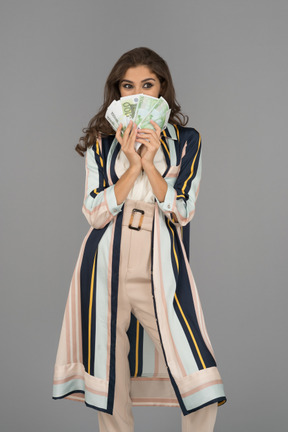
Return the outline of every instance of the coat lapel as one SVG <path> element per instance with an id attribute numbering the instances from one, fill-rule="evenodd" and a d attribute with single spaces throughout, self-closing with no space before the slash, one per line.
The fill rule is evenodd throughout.
<path id="1" fill-rule="evenodd" d="M 175 129 L 176 127 L 168 123 L 167 128 L 163 132 L 163 139 L 161 139 L 161 143 L 163 148 L 166 159 L 167 164 L 167 168 L 163 175 L 164 178 L 173 177 L 177 177 L 179 169 L 180 159 L 179 155 L 180 145 Z"/>
<path id="2" fill-rule="evenodd" d="M 106 166 L 106 170 L 108 178 L 108 181 L 110 186 L 116 183 L 119 179 L 115 171 L 115 164 L 117 156 L 121 148 L 120 144 L 115 137 L 112 142 L 110 146 L 107 158 Z"/>

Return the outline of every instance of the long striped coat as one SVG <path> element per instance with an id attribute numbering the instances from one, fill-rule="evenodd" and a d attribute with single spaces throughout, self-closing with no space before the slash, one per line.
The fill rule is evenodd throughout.
<path id="1" fill-rule="evenodd" d="M 152 341 L 133 313 L 127 334 L 130 344 L 129 360 L 131 380 L 131 397 L 133 405 L 180 406 L 184 416 L 206 405 L 217 402 L 221 405 L 226 402 L 223 384 L 216 365 L 215 356 L 207 332 L 198 293 L 189 263 L 189 223 L 193 217 L 200 183 L 202 162 L 202 142 L 200 134 L 195 129 L 168 124 L 162 135 L 161 143 L 168 166 L 163 176 L 168 186 L 164 201 L 160 203 L 155 196 L 155 209 L 152 233 L 151 274 L 151 287 L 159 334 L 165 361 L 159 355 Z M 115 360 L 117 301 L 122 218 L 124 202 L 118 206 L 113 188 L 118 179 L 114 168 L 117 155 L 121 147 L 115 136 L 99 139 L 86 153 L 86 174 L 85 193 L 82 211 L 90 224 L 90 228 L 82 243 L 74 271 L 66 304 L 54 371 L 53 399 L 65 398 L 85 402 L 87 406 L 112 414 L 115 383 Z M 171 384 L 174 391 L 171 395 Z"/>

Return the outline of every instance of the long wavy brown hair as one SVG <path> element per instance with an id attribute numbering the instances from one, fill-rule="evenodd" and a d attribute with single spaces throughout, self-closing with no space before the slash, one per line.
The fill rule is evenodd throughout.
<path id="1" fill-rule="evenodd" d="M 188 123 L 189 117 L 181 112 L 181 107 L 176 99 L 175 91 L 170 71 L 168 66 L 164 59 L 159 56 L 156 52 L 146 47 L 138 47 L 123 54 L 115 64 L 112 69 L 106 81 L 104 91 L 104 101 L 98 112 L 89 122 L 87 127 L 82 129 L 84 136 L 80 137 L 79 142 L 74 149 L 82 156 L 84 156 L 84 152 L 96 142 L 97 136 L 102 136 L 115 135 L 115 132 L 105 117 L 107 109 L 114 99 L 117 100 L 121 98 L 119 86 L 121 80 L 129 68 L 144 65 L 148 67 L 158 78 L 161 84 L 161 95 L 167 102 L 172 111 L 168 122 L 184 126 Z"/>

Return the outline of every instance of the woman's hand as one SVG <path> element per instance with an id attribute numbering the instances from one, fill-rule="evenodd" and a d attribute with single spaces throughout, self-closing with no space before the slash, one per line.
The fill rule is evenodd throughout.
<path id="1" fill-rule="evenodd" d="M 142 168 L 140 155 L 135 151 L 135 141 L 136 137 L 137 127 L 131 120 L 122 137 L 121 138 L 121 134 L 122 124 L 120 124 L 116 132 L 116 137 L 121 146 L 124 153 L 128 159 L 130 166 L 118 180 L 115 184 L 114 191 L 116 199 L 118 205 L 124 202 L 127 197 L 137 178 L 140 173 Z"/>
<path id="2" fill-rule="evenodd" d="M 159 127 L 157 123 L 152 120 L 150 121 L 154 128 L 154 130 L 150 129 L 140 129 L 136 131 L 136 141 L 145 145 L 141 152 L 141 160 L 142 166 L 144 170 L 154 165 L 153 161 L 156 154 L 161 144 L 160 141 L 161 128 Z"/>
<path id="3" fill-rule="evenodd" d="M 121 136 L 121 130 L 123 125 L 120 123 L 118 128 L 116 132 L 116 137 L 121 146 L 122 150 L 126 156 L 130 164 L 130 168 L 138 168 L 140 173 L 142 167 L 140 155 L 136 152 L 135 147 L 135 143 L 137 131 L 137 125 L 131 120 L 128 125 L 122 137 Z"/>

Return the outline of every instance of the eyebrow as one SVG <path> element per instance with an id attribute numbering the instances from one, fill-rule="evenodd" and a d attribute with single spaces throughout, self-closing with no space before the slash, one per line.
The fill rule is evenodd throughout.
<path id="1" fill-rule="evenodd" d="M 152 80 L 155 81 L 157 81 L 153 78 L 147 78 L 141 81 L 142 83 L 148 81 Z M 124 82 L 124 81 L 129 83 L 133 83 L 134 82 L 126 79 L 122 79 L 120 82 L 120 83 Z"/>

